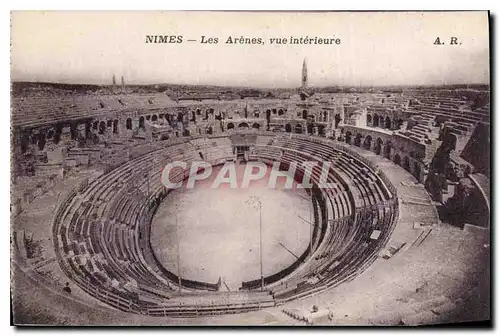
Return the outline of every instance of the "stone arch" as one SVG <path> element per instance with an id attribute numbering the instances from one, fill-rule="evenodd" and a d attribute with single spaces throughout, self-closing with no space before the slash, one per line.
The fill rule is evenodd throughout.
<path id="1" fill-rule="evenodd" d="M 228 131 L 230 129 L 234 129 L 234 124 L 232 123 L 228 123 L 227 126 Z"/>
<path id="2" fill-rule="evenodd" d="M 119 122 L 118 119 L 114 119 L 116 120 L 113 120 L 112 131 L 114 134 L 118 134 L 118 126 Z"/>
<path id="3" fill-rule="evenodd" d="M 292 132 L 292 128 L 290 124 L 288 122 L 285 126 L 285 132 L 289 133 Z"/>
<path id="4" fill-rule="evenodd" d="M 168 113 L 164 115 L 164 118 L 168 125 L 172 126 L 174 121 L 174 116 L 170 114 L 168 114 Z"/>
<path id="5" fill-rule="evenodd" d="M 55 133 L 54 129 L 50 129 L 47 134 L 46 138 L 48 139 L 52 139 L 54 137 Z"/>
<path id="6" fill-rule="evenodd" d="M 106 124 L 106 128 L 112 128 L 113 124 L 113 120 L 107 120 Z"/>
<path id="7" fill-rule="evenodd" d="M 99 121 L 94 121 L 92 125 L 92 129 L 96 130 L 98 129 Z"/>
<path id="8" fill-rule="evenodd" d="M 282 116 L 284 113 L 283 109 L 279 109 L 278 112 L 278 116 Z"/>
<path id="9" fill-rule="evenodd" d="M 179 122 L 182 123 L 184 119 L 184 114 L 182 112 L 178 112 L 177 115 L 176 122 L 179 123 Z"/>
<path id="10" fill-rule="evenodd" d="M 256 129 L 260 129 L 260 124 L 258 123 L 253 123 L 252 128 Z"/>
<path id="11" fill-rule="evenodd" d="M 151 119 L 152 122 L 157 122 L 158 120 L 158 116 L 157 115 L 153 115 Z"/>
<path id="12" fill-rule="evenodd" d="M 345 141 L 347 144 L 351 144 L 352 133 L 349 131 L 348 130 L 345 134 Z"/>
<path id="13" fill-rule="evenodd" d="M 380 155 L 382 150 L 383 140 L 381 138 L 377 138 L 375 145 L 375 153 L 378 155 Z"/>
<path id="14" fill-rule="evenodd" d="M 325 133 L 325 126 L 323 125 L 318 125 L 318 135 L 323 136 L 327 135 Z"/>
<path id="15" fill-rule="evenodd" d="M 405 156 L 403 160 L 403 167 L 408 171 L 410 171 L 411 170 L 410 165 L 410 161 L 408 157 L 409 156 Z"/>
<path id="16" fill-rule="evenodd" d="M 21 152 L 24 153 L 26 152 L 29 146 L 30 140 L 30 135 L 27 133 L 23 133 L 21 140 Z"/>
<path id="17" fill-rule="evenodd" d="M 323 121 L 326 122 L 328 118 L 328 112 L 327 111 L 323 111 Z"/>
<path id="18" fill-rule="evenodd" d="M 386 158 L 390 158 L 390 156 L 392 145 L 391 141 L 387 141 L 385 146 L 384 149 L 384 155 Z"/>
<path id="19" fill-rule="evenodd" d="M 149 115 L 147 115 L 146 118 L 147 121 L 150 121 L 151 120 L 151 116 Z"/>
<path id="20" fill-rule="evenodd" d="M 61 124 L 57 124 L 55 127 L 55 132 L 53 140 L 54 143 L 57 144 L 60 142 L 62 132 L 62 128 L 63 128 Z"/>
<path id="21" fill-rule="evenodd" d="M 184 129 L 182 135 L 185 136 L 190 136 L 190 132 L 189 129 Z"/>
<path id="22" fill-rule="evenodd" d="M 302 112 L 302 119 L 307 119 L 308 115 L 308 111 L 304 109 Z"/>
<path id="23" fill-rule="evenodd" d="M 140 116 L 139 121 L 139 128 L 143 128 L 144 130 L 145 124 L 145 118 L 144 116 Z"/>
<path id="24" fill-rule="evenodd" d="M 296 132 L 294 133 L 301 134 L 303 133 L 303 128 L 301 124 L 296 124 L 295 127 L 294 131 Z"/>
<path id="25" fill-rule="evenodd" d="M 312 134 L 313 132 L 313 124 L 311 123 L 307 123 L 306 127 L 307 131 L 308 134 Z"/>
<path id="26" fill-rule="evenodd" d="M 341 120 L 342 120 L 340 114 L 336 114 L 335 117 L 335 128 L 338 128 L 338 126 Z"/>
<path id="27" fill-rule="evenodd" d="M 36 145 L 38 141 L 39 133 L 35 133 L 37 134 L 31 134 L 29 139 L 30 139 L 31 146 L 32 145 Z"/>
<path id="28" fill-rule="evenodd" d="M 397 129 L 401 129 L 403 122 L 404 121 L 400 118 L 398 119 L 397 119 L 396 123 L 396 127 Z"/>
<path id="29" fill-rule="evenodd" d="M 362 134 L 358 133 L 357 133 L 355 138 L 354 141 L 354 145 L 359 147 L 361 146 L 361 142 Z"/>
<path id="30" fill-rule="evenodd" d="M 388 115 L 387 117 L 386 115 L 385 120 L 385 128 L 390 129 L 391 129 L 391 120 Z"/>
<path id="31" fill-rule="evenodd" d="M 240 128 L 249 128 L 249 127 L 248 123 L 244 122 L 241 123 L 237 126 Z"/>
<path id="32" fill-rule="evenodd" d="M 399 154 L 395 154 L 394 157 L 394 163 L 397 165 L 401 165 L 401 158 Z"/>
<path id="33" fill-rule="evenodd" d="M 77 128 L 77 124 L 75 123 L 71 123 L 70 126 L 70 134 L 71 140 L 76 140 L 77 138 L 78 132 Z"/>
<path id="34" fill-rule="evenodd" d="M 99 124 L 99 134 L 104 134 L 106 130 L 106 123 L 103 121 L 102 120 Z"/>
<path id="35" fill-rule="evenodd" d="M 421 182 L 420 180 L 421 168 L 420 164 L 418 162 L 414 162 L 414 171 L 413 173 L 416 179 L 420 182 Z"/>
<path id="36" fill-rule="evenodd" d="M 363 145 L 364 148 L 368 150 L 372 149 L 371 148 L 372 138 L 370 135 L 367 135 L 364 140 Z"/>
<path id="37" fill-rule="evenodd" d="M 373 122 L 372 126 L 375 127 L 379 127 L 379 118 L 378 114 L 374 114 L 373 118 Z"/>
<path id="38" fill-rule="evenodd" d="M 213 133 L 213 129 L 212 126 L 209 126 L 207 129 L 207 134 L 211 135 Z"/>
<path id="39" fill-rule="evenodd" d="M 372 116 L 369 114 L 367 114 L 366 119 L 367 124 L 370 124 L 372 121 Z"/>
<path id="40" fill-rule="evenodd" d="M 126 121 L 126 128 L 127 130 L 131 130 L 132 128 L 132 120 L 131 118 L 127 118 Z"/>
<path id="41" fill-rule="evenodd" d="M 46 142 L 46 137 L 44 133 L 42 132 L 41 131 L 38 135 L 38 139 L 37 143 L 39 150 L 43 150 L 45 146 Z"/>

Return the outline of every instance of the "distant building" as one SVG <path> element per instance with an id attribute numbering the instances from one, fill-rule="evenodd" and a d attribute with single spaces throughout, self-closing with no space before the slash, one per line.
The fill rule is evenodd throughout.
<path id="1" fill-rule="evenodd" d="M 301 100 L 305 100 L 309 97 L 313 95 L 314 93 L 308 86 L 308 72 L 306 60 L 305 58 L 303 61 L 301 81 L 301 86 L 299 89 L 299 94 L 301 98 Z"/>

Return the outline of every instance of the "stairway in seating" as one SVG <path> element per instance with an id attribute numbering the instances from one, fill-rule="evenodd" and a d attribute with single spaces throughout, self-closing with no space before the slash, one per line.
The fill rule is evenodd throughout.
<path id="1" fill-rule="evenodd" d="M 302 325 L 304 326 L 309 324 L 307 320 L 307 316 L 304 315 L 300 310 L 291 308 L 285 308 L 281 310 L 282 314 L 280 316 L 280 320 L 286 319 L 287 320 L 282 322 L 284 322 L 288 325 Z"/>

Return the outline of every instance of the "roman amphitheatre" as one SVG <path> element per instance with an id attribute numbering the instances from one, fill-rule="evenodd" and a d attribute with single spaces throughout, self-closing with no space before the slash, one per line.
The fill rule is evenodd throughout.
<path id="1" fill-rule="evenodd" d="M 276 90 L 165 85 L 135 86 L 113 78 L 104 86 L 16 82 L 12 84 L 11 265 L 13 319 L 15 324 L 116 325 L 416 325 L 490 320 L 490 109 L 488 85 L 441 87 L 309 88 L 305 61 L 300 88 Z M 317 188 L 321 175 L 319 165 L 311 170 L 312 188 L 297 190 L 272 190 L 256 182 L 244 190 L 204 188 L 203 183 L 192 189 L 169 190 L 161 183 L 162 168 L 174 161 L 192 162 L 202 160 L 219 169 L 229 162 L 239 171 L 248 162 L 279 163 L 280 171 L 307 161 L 332 163 L 326 176 L 333 188 Z M 188 169 L 173 170 L 173 178 L 182 183 L 188 176 Z M 298 182 L 305 172 L 300 167 L 293 176 Z"/>

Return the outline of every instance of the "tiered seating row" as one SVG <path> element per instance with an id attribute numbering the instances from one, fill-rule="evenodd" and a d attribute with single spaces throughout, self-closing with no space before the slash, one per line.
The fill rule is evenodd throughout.
<path id="1" fill-rule="evenodd" d="M 333 161 L 328 177 L 328 182 L 346 186 L 345 191 L 339 190 L 322 189 L 328 216 L 330 222 L 323 241 L 315 252 L 315 260 L 311 262 L 310 272 L 298 272 L 297 276 L 286 279 L 284 283 L 273 288 L 273 294 L 279 303 L 303 296 L 308 296 L 336 285 L 341 282 L 351 279 L 369 265 L 377 256 L 377 251 L 385 245 L 395 222 L 397 210 L 394 188 L 387 188 L 388 182 L 383 174 L 377 173 L 363 160 L 357 160 L 357 156 L 349 155 L 343 150 L 319 143 L 312 145 L 304 139 L 298 139 L 291 137 L 277 137 L 272 144 L 281 155 L 273 157 L 285 163 L 309 161 Z M 256 146 L 252 158 L 270 159 L 268 152 L 269 146 L 264 147 Z M 312 181 L 317 183 L 320 172 L 315 167 L 312 174 Z M 376 229 L 382 234 L 376 239 L 369 238 Z M 356 210 L 346 211 L 339 210 L 344 206 Z M 338 200 L 339 195 L 352 195 L 343 199 Z"/>
<path id="2" fill-rule="evenodd" d="M 319 262 L 311 265 L 311 271 L 303 276 L 301 281 L 296 281 L 294 286 L 286 285 L 281 285 L 273 289 L 273 295 L 279 304 L 302 297 L 313 295 L 346 281 L 352 280 L 356 276 L 364 271 L 372 262 L 377 257 L 377 253 L 386 243 L 392 229 L 397 212 L 396 211 L 397 203 L 387 202 L 387 206 L 383 211 L 383 216 L 374 221 L 373 214 L 367 215 L 367 210 L 360 210 L 353 216 L 336 220 L 333 224 L 333 230 L 324 247 L 325 254 L 318 258 Z M 383 234 L 377 239 L 371 239 L 370 237 L 374 230 L 380 230 Z"/>
<path id="3" fill-rule="evenodd" d="M 97 288 L 105 288 L 115 295 L 121 296 L 124 301 L 129 303 L 128 308 L 133 303 L 146 310 L 142 312 L 155 314 L 170 313 L 174 316 L 177 308 L 169 309 L 162 300 L 171 296 L 170 285 L 162 286 L 158 273 L 145 263 L 137 237 L 139 227 L 149 224 L 154 209 L 151 196 L 145 207 L 141 195 L 146 195 L 149 188 L 154 194 L 163 189 L 160 178 L 163 166 L 159 164 L 154 167 L 148 157 L 159 156 L 154 150 L 116 169 L 93 182 L 81 195 L 76 196 L 59 219 L 58 241 L 64 246 L 62 252 L 69 256 L 61 258 L 61 263 L 66 271 L 82 281 L 78 282 L 89 292 Z M 179 147 L 161 150 L 163 157 L 188 161 L 198 159 L 195 151 L 186 150 L 183 144 Z M 268 297 L 268 302 L 233 304 L 221 304 L 220 310 L 243 311 L 273 304 L 273 299 Z M 150 171 L 151 182 L 146 184 L 139 174 L 133 172 Z M 139 181 L 139 185 L 129 188 L 131 181 Z M 98 210 L 102 217 L 93 216 Z M 228 154 L 223 152 L 219 157 L 223 158 Z M 218 307 L 213 307 L 213 313 L 217 312 Z M 189 283 L 189 280 L 183 280 L 183 284 Z M 162 306 L 154 311 L 158 305 Z"/>
<path id="4" fill-rule="evenodd" d="M 189 143 L 176 143 L 159 149 L 154 146 L 144 154 L 110 171 L 93 182 L 80 194 L 71 196 L 58 211 L 54 227 L 57 246 L 61 246 L 59 261 L 66 273 L 90 293 L 108 292 L 113 299 L 104 301 L 115 307 L 150 315 L 193 316 L 200 314 L 235 313 L 275 305 L 275 300 L 269 294 L 265 298 L 249 297 L 232 300 L 216 300 L 205 306 L 197 300 L 180 298 L 174 301 L 177 277 L 151 261 L 155 259 L 150 250 L 148 227 L 159 203 L 167 195 L 160 178 L 164 165 L 171 160 L 200 161 L 199 150 L 226 148 L 222 151 L 211 150 L 210 155 L 216 161 L 234 157 L 228 138 L 198 139 L 193 137 Z M 394 223 L 394 188 L 364 160 L 326 142 L 312 144 L 302 137 L 281 137 L 274 139 L 263 136 L 268 143 L 256 147 L 253 156 L 271 161 L 278 159 L 284 163 L 301 163 L 305 161 L 332 162 L 326 182 L 336 184 L 332 189 L 316 189 L 314 199 L 314 217 L 316 225 L 313 234 L 313 250 L 305 252 L 302 259 L 285 272 L 269 278 L 266 282 L 278 303 L 328 288 L 353 277 L 376 257 L 376 252 L 388 236 Z M 211 290 L 211 286 L 182 278 L 182 285 L 201 290 Z M 299 267 L 311 253 L 314 267 L 307 270 Z M 321 173 L 321 164 L 312 170 L 312 181 L 318 183 Z M 276 281 L 285 277 L 290 288 L 275 285 Z M 370 239 L 374 230 L 382 231 L 380 238 Z M 181 180 L 186 172 L 181 169 L 178 173 Z M 256 288 L 252 282 L 246 289 Z M 259 295 L 259 292 L 252 292 L 248 295 Z"/>

